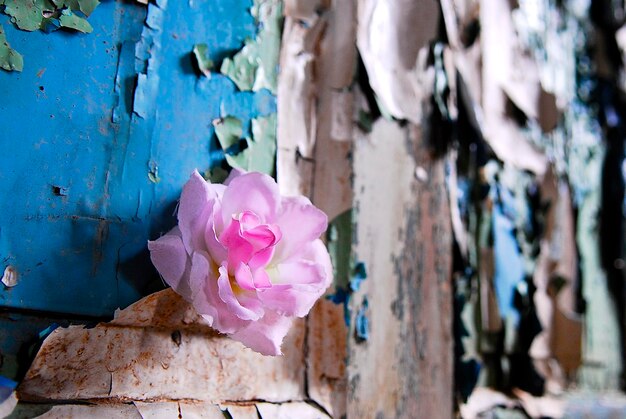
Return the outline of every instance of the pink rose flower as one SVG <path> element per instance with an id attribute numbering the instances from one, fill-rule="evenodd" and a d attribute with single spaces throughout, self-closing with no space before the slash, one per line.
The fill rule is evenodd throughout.
<path id="1" fill-rule="evenodd" d="M 196 170 L 183 188 L 178 211 L 178 226 L 157 240 L 148 243 L 152 261 L 166 282 L 195 307 L 213 328 L 232 337 L 252 349 L 266 355 L 279 355 L 281 343 L 289 328 L 294 317 L 306 316 L 315 302 L 325 291 L 332 281 L 332 268 L 328 252 L 319 237 L 327 229 L 327 216 L 304 197 L 281 197 L 277 183 L 269 176 L 259 173 L 234 170 L 224 185 L 207 183 Z"/>

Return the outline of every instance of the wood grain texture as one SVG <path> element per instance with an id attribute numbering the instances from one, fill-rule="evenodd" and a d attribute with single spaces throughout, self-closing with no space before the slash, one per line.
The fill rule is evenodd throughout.
<path id="1" fill-rule="evenodd" d="M 443 161 L 431 161 L 422 143 L 420 130 L 414 126 L 403 128 L 392 122 L 379 119 L 369 137 L 359 138 L 355 145 L 356 257 L 367 265 L 368 278 L 352 300 L 352 323 L 367 298 L 366 314 L 370 325 L 370 338 L 360 343 L 351 336 L 349 340 L 348 389 L 348 417 L 418 417 L 443 418 L 452 417 L 452 301 L 450 277 L 452 236 L 444 180 Z M 417 167 L 422 167 L 428 175 L 424 181 L 418 181 L 414 174 Z"/>

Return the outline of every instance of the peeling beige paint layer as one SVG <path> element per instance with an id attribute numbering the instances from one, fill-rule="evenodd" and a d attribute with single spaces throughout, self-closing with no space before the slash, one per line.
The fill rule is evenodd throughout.
<path id="1" fill-rule="evenodd" d="M 17 392 L 21 401 L 114 400 L 152 401 L 186 399 L 212 402 L 261 399 L 268 401 L 304 400 L 304 321 L 297 321 L 284 342 L 285 355 L 281 357 L 265 357 L 218 333 L 203 323 L 189 304 L 171 290 L 167 289 L 148 297 L 120 312 L 116 320 L 88 329 L 78 326 L 55 330 L 44 342 L 34 362 Z"/>
<path id="2" fill-rule="evenodd" d="M 395 118 L 408 120 L 418 125 L 422 123 L 423 113 L 422 102 L 429 97 L 432 90 L 434 73 L 426 66 L 429 44 L 435 38 L 438 25 L 439 3 L 434 0 L 396 0 L 392 1 L 382 0 L 358 0 L 358 29 L 357 44 L 368 74 L 370 84 L 385 109 Z"/>
<path id="3" fill-rule="evenodd" d="M 350 156 L 352 147 L 353 109 L 354 98 L 351 89 L 356 63 L 356 2 L 352 0 L 330 2 L 318 1 L 289 0 L 285 2 L 285 25 L 283 33 L 278 91 L 278 133 L 277 178 L 283 194 L 305 194 L 332 219 L 352 207 L 352 192 L 350 182 L 352 174 Z"/>

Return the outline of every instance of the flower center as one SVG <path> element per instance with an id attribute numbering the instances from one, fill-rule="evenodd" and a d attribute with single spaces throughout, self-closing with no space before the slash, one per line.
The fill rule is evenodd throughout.
<path id="1" fill-rule="evenodd" d="M 272 284 L 266 268 L 271 261 L 275 250 L 275 245 L 283 238 L 279 227 L 274 224 L 263 223 L 260 217 L 252 211 L 244 211 L 237 214 L 233 214 L 231 223 L 220 235 L 219 240 L 226 248 L 228 252 L 227 263 L 228 272 L 235 291 L 235 285 L 243 290 L 252 290 L 270 288 Z"/>

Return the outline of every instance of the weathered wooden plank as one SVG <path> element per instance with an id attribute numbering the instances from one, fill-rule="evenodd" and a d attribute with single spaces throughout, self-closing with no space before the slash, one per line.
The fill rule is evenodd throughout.
<path id="1" fill-rule="evenodd" d="M 347 401 L 346 394 L 347 381 L 346 376 L 346 340 L 348 331 L 344 319 L 344 305 L 336 304 L 323 298 L 313 308 L 309 316 L 307 326 L 308 330 L 307 339 L 308 350 L 307 357 L 307 372 L 308 396 L 334 417 L 342 417 L 346 412 L 346 405 Z"/>
<path id="2" fill-rule="evenodd" d="M 359 315 L 365 314 L 370 324 L 369 338 L 361 343 L 351 337 L 349 341 L 348 390 L 348 418 L 381 415 L 388 417 L 452 417 L 452 300 L 450 279 L 451 259 L 451 229 L 445 188 L 443 162 L 429 159 L 418 127 L 402 128 L 392 122 L 379 120 L 368 138 L 359 138 L 355 145 L 355 157 L 356 257 L 367 265 L 368 278 L 354 295 L 351 304 L 353 325 Z M 417 180 L 415 173 L 419 166 L 428 175 Z"/>

